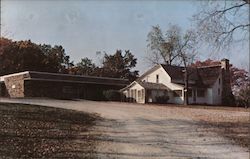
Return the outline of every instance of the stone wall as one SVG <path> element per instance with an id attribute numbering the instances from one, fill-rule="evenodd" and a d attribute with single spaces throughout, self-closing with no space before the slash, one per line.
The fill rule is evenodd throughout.
<path id="1" fill-rule="evenodd" d="M 24 97 L 24 75 L 18 75 L 14 76 L 6 77 L 5 76 L 4 81 L 6 89 L 8 95 L 13 98 L 20 97 Z"/>

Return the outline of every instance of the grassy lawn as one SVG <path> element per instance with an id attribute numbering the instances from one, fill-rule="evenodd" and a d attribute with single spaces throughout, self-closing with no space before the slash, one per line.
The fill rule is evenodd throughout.
<path id="1" fill-rule="evenodd" d="M 94 140 L 95 136 L 88 133 L 88 132 L 95 124 L 96 120 L 101 119 L 97 116 L 80 112 L 55 108 L 46 107 L 33 105 L 15 104 L 0 103 L 0 154 L 1 158 L 52 158 L 56 157 L 71 158 L 95 158 L 93 151 L 95 147 L 95 144 Z"/>

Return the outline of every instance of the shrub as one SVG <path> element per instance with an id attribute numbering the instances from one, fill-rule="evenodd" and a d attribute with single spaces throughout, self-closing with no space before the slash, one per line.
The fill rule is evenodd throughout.
<path id="1" fill-rule="evenodd" d="M 132 97 L 125 97 L 125 102 L 132 102 L 133 103 L 137 101 Z"/>
<path id="2" fill-rule="evenodd" d="M 122 95 L 119 91 L 115 90 L 108 90 L 103 92 L 104 96 L 106 99 L 106 100 L 111 101 L 121 101 L 122 97 Z"/>
<path id="3" fill-rule="evenodd" d="M 164 95 L 162 96 L 157 96 L 156 98 L 156 102 L 161 104 L 165 104 L 168 103 L 169 97 L 170 96 Z"/>

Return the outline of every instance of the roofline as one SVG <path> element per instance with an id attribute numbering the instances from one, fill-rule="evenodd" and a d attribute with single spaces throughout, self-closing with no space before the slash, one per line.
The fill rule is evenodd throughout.
<path id="1" fill-rule="evenodd" d="M 120 88 L 120 92 L 127 89 L 128 88 L 135 83 L 139 84 L 138 83 L 137 81 L 134 81 L 132 82 L 128 85 L 125 87 L 121 89 Z"/>
<path id="2" fill-rule="evenodd" d="M 45 74 L 50 75 L 56 75 L 61 76 L 76 77 L 82 77 L 102 79 L 110 79 L 115 80 L 130 81 L 127 79 L 118 78 L 104 77 L 93 76 L 81 75 L 74 75 L 59 73 L 51 73 L 47 72 L 31 71 L 25 71 L 23 72 L 15 73 L 2 76 L 1 75 L 1 79 L 7 77 L 15 76 L 20 75 L 32 73 L 42 74 L 47 75 Z"/>
<path id="3" fill-rule="evenodd" d="M 59 82 L 65 82 L 74 83 L 89 84 L 98 84 L 103 85 L 101 84 L 106 85 L 117 85 L 122 86 L 127 84 L 119 84 L 111 83 L 99 82 L 101 83 L 95 82 L 87 82 L 81 81 L 67 80 L 58 80 L 50 79 L 36 78 L 27 78 L 29 79 L 24 79 L 24 81 L 44 81 Z"/>
<path id="4" fill-rule="evenodd" d="M 136 79 L 139 80 L 140 80 L 148 74 L 152 72 L 159 67 L 161 67 L 161 64 L 158 64 L 152 67 L 152 68 L 145 72 L 138 78 Z"/>
<path id="5" fill-rule="evenodd" d="M 199 68 L 197 69 L 202 68 L 215 67 L 221 67 L 221 65 L 219 64 L 218 65 L 214 65 L 204 66 L 200 66 L 196 68 Z"/>
<path id="6" fill-rule="evenodd" d="M 29 71 L 23 71 L 25 72 L 21 72 L 9 74 L 1 76 L 0 77 L 0 81 L 4 81 L 4 78 L 8 77 L 21 75 L 28 74 L 29 74 Z"/>

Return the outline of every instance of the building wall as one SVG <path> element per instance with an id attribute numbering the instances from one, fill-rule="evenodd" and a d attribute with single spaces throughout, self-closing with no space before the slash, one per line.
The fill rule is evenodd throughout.
<path id="1" fill-rule="evenodd" d="M 216 81 L 212 87 L 212 104 L 218 105 L 222 104 L 222 101 L 221 96 L 222 98 L 223 85 L 222 74 L 221 74 Z M 220 91 L 220 93 L 218 93 L 218 88 Z M 219 82 L 220 80 L 220 84 Z"/>
<path id="2" fill-rule="evenodd" d="M 145 103 L 145 94 L 145 90 L 142 86 L 135 82 L 135 84 L 131 87 L 123 92 L 123 94 L 127 97 L 132 98 L 138 103 Z M 139 97 L 139 91 L 141 92 Z M 143 91 L 144 93 L 142 93 Z"/>
<path id="3" fill-rule="evenodd" d="M 119 90 L 122 86 L 105 85 L 97 84 L 83 84 L 71 82 L 61 82 L 47 81 L 29 80 L 25 80 L 24 84 L 25 92 L 24 90 L 25 97 L 46 97 L 64 99 L 75 99 L 80 98 L 78 99 L 99 100 L 105 100 L 103 93 L 104 91 L 112 89 L 115 90 Z"/>
<path id="4" fill-rule="evenodd" d="M 152 72 L 148 74 L 148 75 L 143 78 L 142 77 L 142 81 L 150 82 L 155 83 L 156 83 L 156 75 L 159 75 L 159 83 L 161 83 L 165 85 L 172 90 L 182 90 L 182 97 L 175 97 L 174 98 L 173 93 L 169 93 L 169 96 L 170 98 L 168 102 L 171 103 L 183 104 L 184 99 L 183 86 L 177 84 L 171 83 L 171 79 L 170 77 L 162 67 L 159 67 L 159 68 Z"/>
<path id="5" fill-rule="evenodd" d="M 24 80 L 25 76 L 26 75 L 22 74 L 20 75 L 19 75 L 7 77 L 4 78 L 4 82 L 6 87 L 6 91 L 9 96 L 13 98 L 24 97 Z"/>

